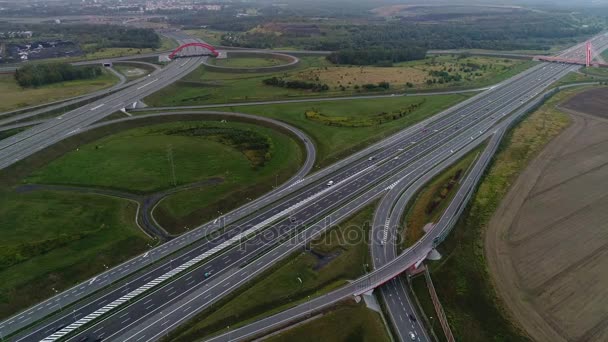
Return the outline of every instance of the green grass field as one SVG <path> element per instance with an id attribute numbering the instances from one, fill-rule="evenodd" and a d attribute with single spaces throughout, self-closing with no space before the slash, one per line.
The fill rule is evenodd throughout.
<path id="1" fill-rule="evenodd" d="M 88 144 L 68 153 L 26 178 L 24 182 L 35 183 L 81 185 L 114 188 L 139 192 L 150 192 L 165 189 L 174 186 L 173 181 L 172 164 L 175 170 L 175 185 L 183 185 L 207 179 L 211 177 L 231 177 L 238 183 L 255 179 L 260 170 L 255 169 L 246 155 L 247 151 L 240 151 L 230 144 L 213 136 L 187 136 L 182 134 L 168 135 L 167 131 L 192 128 L 213 129 L 219 128 L 254 132 L 262 139 L 276 139 L 270 152 L 280 162 L 285 161 L 287 153 L 282 153 L 285 143 L 289 138 L 268 128 L 241 123 L 202 122 L 180 122 L 142 127 L 118 133 Z M 173 163 L 168 159 L 171 154 Z"/>
<path id="2" fill-rule="evenodd" d="M 366 91 L 362 88 L 355 89 L 355 84 L 376 83 L 383 80 L 391 80 L 396 77 L 396 81 L 392 81 L 388 93 L 426 91 L 453 88 L 457 89 L 481 87 L 497 83 L 532 66 L 533 62 L 515 60 L 495 59 L 487 57 L 471 57 L 460 60 L 450 56 L 437 57 L 434 65 L 426 65 L 431 59 L 403 63 L 398 66 L 385 68 L 365 67 L 334 66 L 322 57 L 301 57 L 299 66 L 292 70 L 276 73 L 257 73 L 237 74 L 213 72 L 200 67 L 183 79 L 145 98 L 144 102 L 153 106 L 178 106 L 255 101 L 309 97 L 347 96 L 352 95 L 375 93 L 380 91 Z M 439 70 L 461 67 L 467 63 L 473 63 L 484 66 L 486 69 L 478 71 L 479 76 L 472 76 L 470 81 L 451 82 L 443 84 L 426 85 L 429 70 Z M 315 83 L 327 83 L 331 90 L 319 92 L 307 90 L 278 87 L 263 84 L 263 80 L 272 77 L 276 77 L 291 80 L 295 79 Z M 414 84 L 412 88 L 406 86 L 408 80 Z M 343 89 L 338 85 L 344 85 Z"/>
<path id="3" fill-rule="evenodd" d="M 171 334 L 171 341 L 192 341 L 225 329 L 229 325 L 233 327 L 294 305 L 309 297 L 314 297 L 343 284 L 347 280 L 356 278 L 365 273 L 369 258 L 368 246 L 363 238 L 348 244 L 341 243 L 345 240 L 336 237 L 367 236 L 375 206 L 368 206 L 312 243 L 312 250 L 328 260 L 323 260 L 309 252 L 298 252 L 256 278 L 249 286 L 242 287 L 237 294 L 223 300 L 218 304 L 203 312 Z M 333 329 L 341 329 L 338 325 Z"/>
<path id="4" fill-rule="evenodd" d="M 557 86 L 565 85 L 574 83 L 587 82 L 592 82 L 601 81 L 601 78 L 597 77 L 595 77 L 592 75 L 586 75 L 581 73 L 577 73 L 571 72 L 557 81 L 554 85 Z"/>
<path id="5" fill-rule="evenodd" d="M 23 88 L 19 86 L 11 74 L 0 75 L 0 112 L 36 105 L 42 104 L 85 94 L 109 87 L 118 82 L 117 78 L 105 70 L 103 74 L 95 79 L 70 81 L 47 85 L 36 88 Z"/>
<path id="6" fill-rule="evenodd" d="M 317 165 L 325 166 L 346 156 L 377 140 L 429 117 L 467 98 L 467 95 L 456 94 L 454 95 L 447 95 L 423 97 L 395 97 L 376 99 L 367 99 L 321 102 L 299 103 L 217 108 L 216 110 L 225 111 L 236 111 L 271 117 L 284 121 L 302 129 L 311 136 L 317 148 Z M 306 118 L 305 112 L 313 109 L 330 117 L 350 117 L 358 121 L 372 119 L 382 113 L 402 110 L 416 103 L 422 103 L 417 109 L 402 117 L 377 125 L 372 125 L 364 127 L 349 127 L 331 126 Z"/>
<path id="7" fill-rule="evenodd" d="M 323 316 L 306 323 L 281 332 L 264 340 L 270 342 L 323 342 L 327 341 L 338 342 L 374 342 L 391 341 L 383 322 L 379 314 L 365 307 L 365 304 L 350 304 L 340 306 L 336 309 L 328 313 Z"/>
<path id="8" fill-rule="evenodd" d="M 583 69 L 583 72 L 589 75 L 593 76 L 608 77 L 608 68 L 601 68 L 589 67 L 591 68 L 587 68 Z"/>
<path id="9" fill-rule="evenodd" d="M 151 241 L 134 223 L 136 204 L 128 201 L 102 196 L 64 192 L 38 191 L 18 193 L 11 188 L 0 191 L 0 278 L 0 317 L 5 317 L 53 295 L 53 288 L 61 291 L 104 270 L 104 264 L 110 266 L 117 264 L 145 250 L 147 243 Z"/>
<path id="10" fill-rule="evenodd" d="M 304 153 L 292 138 L 268 128 L 259 127 L 254 129 L 272 141 L 270 153 L 272 157 L 264 166 L 253 169 L 242 157 L 236 156 L 234 152 L 217 149 L 205 155 L 206 160 L 199 164 L 199 168 L 206 170 L 200 173 L 223 178 L 223 183 L 201 188 L 186 190 L 169 196 L 162 200 L 154 212 L 156 218 L 164 227 L 175 227 L 192 226 L 206 221 L 218 216 L 218 212 L 226 212 L 243 204 L 271 190 L 275 185 L 280 184 L 288 179 L 299 169 L 305 158 Z"/>
<path id="11" fill-rule="evenodd" d="M 216 59 L 211 59 L 211 64 L 218 66 L 226 67 L 241 68 L 246 68 L 267 67 L 279 65 L 288 63 L 285 61 L 274 58 L 266 57 L 255 58 L 257 57 L 228 57 L 230 58 Z"/>
<path id="12" fill-rule="evenodd" d="M 496 294 L 485 263 L 483 242 L 485 230 L 490 219 L 512 183 L 533 157 L 554 137 L 568 125 L 569 121 L 567 116 L 555 109 L 555 105 L 580 89 L 564 91 L 556 95 L 540 108 L 522 121 L 506 138 L 465 212 L 448 238 L 440 247 L 440 252 L 444 257 L 439 261 L 430 263 L 432 273 L 436 289 L 450 323 L 451 328 L 457 340 L 474 342 L 479 341 L 528 341 L 507 317 Z"/>
<path id="13" fill-rule="evenodd" d="M 154 214 L 161 225 L 171 233 L 180 233 L 184 226 L 192 227 L 218 215 L 218 211 L 226 211 L 244 203 L 268 191 L 277 183 L 281 183 L 292 176 L 299 168 L 305 157 L 297 142 L 290 137 L 271 128 L 236 122 L 221 123 L 216 121 L 188 121 L 141 127 L 111 135 L 73 150 L 26 177 L 24 182 L 31 183 L 72 185 L 112 188 L 141 193 L 149 193 L 219 177 L 222 183 L 186 189 L 170 195 L 161 201 Z M 261 149 L 248 148 L 247 144 L 266 146 Z M 195 136 L 187 132 L 192 129 L 198 130 Z M 242 144 L 245 138 L 251 139 L 246 144 Z M 168 132 L 180 133 L 169 135 Z"/>

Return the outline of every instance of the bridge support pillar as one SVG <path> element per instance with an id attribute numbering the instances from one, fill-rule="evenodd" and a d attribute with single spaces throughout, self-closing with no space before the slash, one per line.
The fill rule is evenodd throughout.
<path id="1" fill-rule="evenodd" d="M 440 253 L 435 249 L 432 249 L 427 256 L 427 259 L 430 260 L 440 260 L 442 257 Z"/>

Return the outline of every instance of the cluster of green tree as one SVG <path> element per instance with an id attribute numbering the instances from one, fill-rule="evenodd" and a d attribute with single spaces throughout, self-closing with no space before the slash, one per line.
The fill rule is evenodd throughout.
<path id="1" fill-rule="evenodd" d="M 408 48 L 390 49 L 375 48 L 367 49 L 346 49 L 334 52 L 326 57 L 326 59 L 335 64 L 366 65 L 370 65 L 374 64 L 384 66 L 389 66 L 396 62 L 400 62 L 420 59 L 424 59 L 426 56 L 426 49 L 413 46 Z"/>
<path id="2" fill-rule="evenodd" d="M 285 80 L 281 78 L 277 77 L 273 77 L 263 80 L 264 85 L 274 86 L 292 89 L 302 89 L 315 91 L 319 92 L 321 91 L 325 91 L 329 90 L 329 86 L 326 84 L 315 83 L 296 80 Z"/>
<path id="3" fill-rule="evenodd" d="M 441 83 L 439 84 L 448 83 L 454 81 L 456 82 L 462 80 L 462 76 L 458 73 L 454 74 L 449 73 L 451 72 L 445 71 L 431 70 L 430 72 L 429 70 L 429 75 L 438 79 L 439 80 L 432 83 Z M 428 84 L 428 79 L 427 82 Z"/>
<path id="4" fill-rule="evenodd" d="M 390 83 L 385 81 L 383 81 L 376 84 L 370 84 L 372 83 L 364 84 L 360 87 L 366 90 L 388 90 L 390 87 Z M 359 87 L 355 85 L 355 89 L 359 89 Z"/>
<path id="5" fill-rule="evenodd" d="M 8 30 L 28 30 L 33 32 L 32 39 L 39 40 L 54 40 L 58 39 L 76 41 L 84 50 L 93 51 L 103 48 L 117 47 L 132 48 L 158 48 L 162 45 L 159 35 L 152 29 L 135 28 L 115 25 L 66 24 L 11 24 L 0 25 L 0 29 L 3 27 Z"/>
<path id="6" fill-rule="evenodd" d="M 318 50 L 347 51 L 344 55 L 355 62 L 361 59 L 366 60 L 364 51 L 377 49 L 382 51 L 374 51 L 376 55 L 387 55 L 382 58 L 373 58 L 371 64 L 382 61 L 390 61 L 393 51 L 410 51 L 416 49 L 451 49 L 472 48 L 502 50 L 518 50 L 522 49 L 545 50 L 556 44 L 572 43 L 582 36 L 592 35 L 602 30 L 603 26 L 599 24 L 582 25 L 580 20 L 561 13 L 545 13 L 529 11 L 520 11 L 515 13 L 506 13 L 488 20 L 483 19 L 472 21 L 464 19 L 460 21 L 438 21 L 430 25 L 405 19 L 398 21 L 368 20 L 365 24 L 331 23 L 317 23 L 320 33 L 313 37 L 299 37 L 287 34 L 257 30 L 246 32 L 232 32 L 224 37 L 222 43 L 226 45 L 261 48 L 269 48 L 290 46 L 306 49 Z M 266 17 L 266 23 L 280 20 Z M 294 22 L 304 22 L 303 18 L 293 18 Z M 353 56 L 353 51 L 357 51 L 357 56 Z"/>
<path id="7" fill-rule="evenodd" d="M 424 104 L 425 100 L 411 104 L 405 108 L 391 112 L 382 112 L 372 115 L 363 117 L 341 116 L 329 116 L 324 114 L 319 110 L 315 108 L 305 111 L 305 117 L 311 121 L 315 121 L 328 126 L 345 127 L 367 127 L 374 126 L 399 119 L 411 113 L 419 108 Z"/>
<path id="8" fill-rule="evenodd" d="M 201 125 L 198 125 L 188 128 L 179 129 L 164 131 L 164 134 L 170 135 L 191 136 L 203 137 L 207 139 L 212 140 L 231 147 L 239 151 L 247 158 L 254 169 L 264 166 L 272 157 L 272 140 L 268 137 L 257 132 L 245 129 L 229 128 Z"/>
<path id="9" fill-rule="evenodd" d="M 435 196 L 427 205 L 424 212 L 428 215 L 432 215 L 435 211 L 446 199 L 450 193 L 453 188 L 457 185 L 463 173 L 464 169 L 458 169 L 450 178 L 440 189 L 435 195 Z"/>
<path id="10" fill-rule="evenodd" d="M 47 64 L 29 64 L 17 69 L 14 76 L 19 85 L 23 87 L 35 87 L 59 82 L 83 79 L 90 79 L 100 76 L 103 72 L 101 66 L 86 66 L 76 67 L 66 63 L 51 63 Z"/>
<path id="11" fill-rule="evenodd" d="M 238 4 L 234 2 L 233 6 L 225 7 L 219 11 L 205 11 L 184 13 L 184 12 L 174 15 L 169 18 L 169 23 L 182 26 L 185 29 L 197 29 L 204 27 L 211 29 L 224 31 L 239 32 L 247 31 L 257 26 L 262 24 L 269 19 L 269 16 L 248 16 L 236 17 L 237 13 L 246 9 L 246 7 L 242 7 Z"/>

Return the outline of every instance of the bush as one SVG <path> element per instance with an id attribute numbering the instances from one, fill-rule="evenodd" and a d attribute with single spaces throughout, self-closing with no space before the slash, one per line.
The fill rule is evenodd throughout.
<path id="1" fill-rule="evenodd" d="M 295 80 L 291 81 L 286 81 L 281 78 L 275 77 L 271 77 L 273 78 L 264 79 L 263 82 L 266 85 L 274 86 L 292 89 L 302 89 L 316 91 L 325 91 L 329 90 L 329 86 L 326 84 L 314 83 L 302 81 Z"/>

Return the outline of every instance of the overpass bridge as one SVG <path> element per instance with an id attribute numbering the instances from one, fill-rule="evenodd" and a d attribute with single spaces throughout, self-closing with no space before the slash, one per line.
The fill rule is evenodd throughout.
<path id="1" fill-rule="evenodd" d="M 604 60 L 599 51 L 603 51 L 608 44 L 607 34 L 597 37 L 593 40 L 589 40 L 582 44 L 577 45 L 572 49 L 568 49 L 561 54 L 556 56 L 534 56 L 533 59 L 537 61 L 541 61 L 550 62 L 580 65 L 587 67 L 608 67 L 608 63 Z M 599 49 L 595 49 L 595 43 L 599 44 Z"/>

